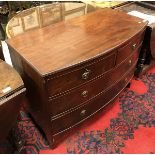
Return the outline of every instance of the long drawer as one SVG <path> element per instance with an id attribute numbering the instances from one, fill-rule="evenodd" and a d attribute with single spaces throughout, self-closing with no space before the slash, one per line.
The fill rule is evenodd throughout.
<path id="1" fill-rule="evenodd" d="M 60 113 L 65 112 L 68 110 L 69 110 L 87 102 L 93 98 L 102 91 L 106 89 L 111 85 L 117 80 L 121 78 L 133 65 L 135 66 L 136 61 L 137 63 L 138 55 L 138 51 L 137 51 L 131 55 L 126 61 L 112 70 L 102 76 L 99 77 L 94 80 L 83 85 L 73 90 L 66 93 L 67 94 L 62 94 L 58 96 L 51 99 L 50 102 L 50 107 L 52 115 L 54 116 Z"/>
<path id="2" fill-rule="evenodd" d="M 135 37 L 130 40 L 124 45 L 118 49 L 117 59 L 116 61 L 116 65 L 120 63 L 125 59 L 129 56 L 127 55 L 129 55 L 135 51 L 139 46 L 140 45 L 142 44 L 143 36 L 144 36 L 144 32 L 140 32 L 140 33 L 135 36 Z"/>
<path id="3" fill-rule="evenodd" d="M 111 87 L 106 91 L 99 94 L 95 99 L 80 107 L 71 112 L 61 116 L 58 118 L 52 118 L 51 121 L 52 125 L 52 133 L 55 134 L 63 131 L 68 129 L 77 124 L 78 124 L 83 121 L 87 118 L 91 116 L 91 115 L 99 110 L 106 105 L 118 95 L 122 89 L 126 86 L 133 76 L 135 70 L 135 66 L 131 69 L 130 69 L 128 73 L 119 81 Z"/>
<path id="4" fill-rule="evenodd" d="M 105 57 L 106 56 L 103 56 L 90 62 L 85 64 L 86 65 L 80 65 L 83 67 L 76 67 L 73 69 L 71 69 L 67 72 L 66 70 L 64 74 L 62 73 L 54 77 L 52 77 L 52 74 L 47 80 L 46 86 L 47 88 L 48 96 L 50 97 L 63 92 L 67 90 L 75 87 L 78 85 L 82 84 L 107 71 L 114 67 L 115 63 L 115 54 L 117 53 L 111 52 L 113 53 L 109 55 Z"/>

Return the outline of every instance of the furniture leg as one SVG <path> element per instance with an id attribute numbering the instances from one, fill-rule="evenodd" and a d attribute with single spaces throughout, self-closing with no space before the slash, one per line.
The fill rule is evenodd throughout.
<path id="1" fill-rule="evenodd" d="M 140 75 L 145 68 L 145 67 L 143 66 L 148 65 L 151 63 L 152 56 L 151 56 L 150 41 L 152 29 L 151 27 L 147 26 L 145 33 L 143 42 L 139 57 L 137 65 L 137 68 L 135 72 L 135 77 L 139 78 L 140 76 Z"/>

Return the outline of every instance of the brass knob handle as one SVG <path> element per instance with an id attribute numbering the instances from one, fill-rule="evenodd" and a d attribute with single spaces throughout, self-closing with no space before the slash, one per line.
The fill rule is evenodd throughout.
<path id="1" fill-rule="evenodd" d="M 88 91 L 84 90 L 86 91 L 83 91 L 81 95 L 84 97 L 87 97 L 88 93 Z"/>
<path id="2" fill-rule="evenodd" d="M 82 116 L 84 116 L 86 114 L 86 110 L 82 110 L 80 114 Z"/>
<path id="3" fill-rule="evenodd" d="M 136 42 L 135 44 L 132 45 L 132 49 L 134 50 L 137 46 Z"/>
<path id="4" fill-rule="evenodd" d="M 131 67 L 132 61 L 132 60 L 129 60 L 129 64 Z"/>
<path id="5" fill-rule="evenodd" d="M 86 70 L 82 75 L 82 79 L 86 80 L 86 78 L 87 80 L 89 76 L 91 72 L 91 71 L 86 69 Z"/>

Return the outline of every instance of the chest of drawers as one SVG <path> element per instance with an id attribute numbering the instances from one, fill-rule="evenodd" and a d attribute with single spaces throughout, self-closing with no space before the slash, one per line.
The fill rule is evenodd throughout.
<path id="1" fill-rule="evenodd" d="M 18 36 L 7 41 L 14 66 L 23 78 L 27 91 L 27 95 L 30 101 L 30 112 L 39 126 L 43 129 L 51 147 L 54 148 L 66 134 L 65 133 L 74 127 L 83 122 L 95 114 L 108 104 L 112 102 L 126 86 L 132 78 L 136 69 L 136 65 L 143 39 L 147 22 L 140 19 L 112 9 L 101 9 L 83 16 L 53 25 L 48 26 L 39 30 L 35 30 Z"/>

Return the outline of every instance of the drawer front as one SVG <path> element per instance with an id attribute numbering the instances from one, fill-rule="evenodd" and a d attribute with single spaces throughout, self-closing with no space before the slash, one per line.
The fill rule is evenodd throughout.
<path id="1" fill-rule="evenodd" d="M 120 48 L 119 47 L 117 57 L 116 64 L 122 63 L 121 62 L 129 56 L 127 55 L 129 55 L 133 52 L 138 48 L 139 48 L 139 47 L 142 43 L 143 38 L 144 34 L 144 31 L 142 34 L 142 32 L 136 36 L 127 43 L 127 44 Z"/>
<path id="2" fill-rule="evenodd" d="M 49 97 L 50 97 L 68 90 L 69 89 L 76 87 L 76 86 L 84 83 L 109 70 L 114 67 L 115 63 L 115 53 L 114 53 L 110 55 L 104 58 L 104 57 L 94 61 L 86 65 L 81 68 L 80 67 L 67 73 L 66 71 L 64 74 L 63 74 L 53 78 L 47 80 L 47 88 Z"/>
<path id="3" fill-rule="evenodd" d="M 50 100 L 50 108 L 53 115 L 54 116 L 60 113 L 64 112 L 68 110 L 71 110 L 71 108 L 76 108 L 74 107 L 79 106 L 85 102 L 89 102 L 87 101 L 93 98 L 102 91 L 106 89 L 116 81 L 122 77 L 127 71 L 128 70 L 137 62 L 138 56 L 138 52 L 135 52 L 132 56 L 127 59 L 126 61 L 116 68 L 110 71 L 104 75 L 99 77 L 98 78 L 79 87 L 73 90 L 66 93 L 67 94 L 62 94 Z"/>
<path id="4" fill-rule="evenodd" d="M 88 118 L 93 114 L 95 113 L 102 108 L 117 96 L 126 85 L 128 84 L 132 77 L 134 73 L 134 67 L 133 67 L 126 76 L 121 79 L 118 83 L 110 88 L 110 89 L 96 97 L 95 99 L 81 107 L 72 112 L 55 119 L 52 119 L 52 124 L 51 124 L 53 128 L 52 130 L 53 134 L 56 134 L 63 131 L 64 130 L 66 130 L 78 124 Z"/>

